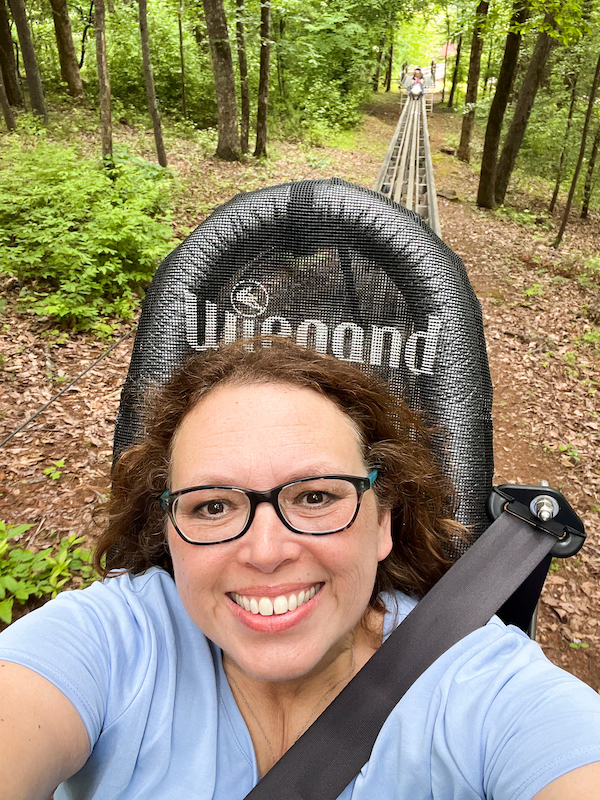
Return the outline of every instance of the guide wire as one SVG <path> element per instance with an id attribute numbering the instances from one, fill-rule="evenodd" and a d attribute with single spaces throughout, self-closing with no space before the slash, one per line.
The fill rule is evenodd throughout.
<path id="1" fill-rule="evenodd" d="M 74 378 L 55 395 L 24 422 L 1 441 L 0 442 L 0 448 L 4 447 L 14 436 L 22 430 L 62 395 L 67 391 L 86 374 L 113 350 L 133 333 L 137 330 L 137 324 L 115 342 L 103 353 L 90 364 L 78 375 Z"/>

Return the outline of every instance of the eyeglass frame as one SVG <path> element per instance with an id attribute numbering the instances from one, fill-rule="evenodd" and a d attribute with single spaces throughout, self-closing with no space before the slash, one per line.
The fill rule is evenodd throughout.
<path id="1" fill-rule="evenodd" d="M 365 492 L 371 489 L 380 472 L 377 467 L 365 477 L 345 475 L 332 475 L 312 476 L 287 482 L 264 492 L 247 490 L 240 487 L 219 485 L 204 485 L 184 488 L 173 492 L 167 489 L 161 495 L 159 500 L 161 509 L 166 511 L 176 532 L 185 542 L 193 545 L 206 546 L 225 543 L 241 538 L 249 529 L 254 519 L 256 509 L 260 503 L 268 503 L 273 507 L 278 517 L 285 527 L 295 533 L 302 535 L 320 536 L 338 533 L 349 528 L 355 521 L 360 509 L 362 498 Z M 301 531 L 293 527 L 285 518 L 280 508 L 278 498 L 282 490 L 291 485 L 317 480 L 326 480 L 335 479 L 347 481 L 353 485 L 357 492 L 357 501 L 355 511 L 350 521 L 342 527 L 329 531 L 311 532 Z M 247 521 L 242 531 L 235 536 L 212 542 L 203 542 L 192 540 L 183 533 L 177 523 L 173 509 L 175 501 L 182 495 L 203 489 L 216 489 L 233 490 L 241 492 L 247 497 L 250 503 L 250 508 Z"/>

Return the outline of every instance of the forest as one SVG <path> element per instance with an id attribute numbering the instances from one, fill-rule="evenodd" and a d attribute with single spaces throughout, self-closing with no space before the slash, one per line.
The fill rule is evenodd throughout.
<path id="1" fill-rule="evenodd" d="M 183 191 L 176 169 L 169 161 L 169 142 L 189 140 L 202 143 L 205 154 L 227 162 L 267 160 L 273 141 L 321 144 L 358 124 L 371 93 L 393 91 L 409 65 L 430 64 L 442 75 L 439 103 L 463 115 L 457 157 L 479 169 L 478 206 L 490 209 L 503 205 L 514 169 L 543 182 L 550 215 L 560 215 L 554 246 L 559 246 L 573 206 L 584 219 L 600 202 L 596 167 L 600 142 L 600 5 L 596 2 L 545 0 L 431 2 L 416 6 L 406 0 L 276 0 L 261 3 L 257 0 L 91 0 L 85 3 L 55 0 L 0 0 L 0 100 L 5 128 L 0 139 L 0 237 L 3 250 L 0 271 L 20 281 L 20 302 L 42 317 L 49 316 L 80 329 L 104 324 L 112 317 L 130 317 L 160 256 L 167 252 L 173 236 L 172 217 Z M 153 134 L 153 154 L 122 140 L 121 131 L 141 128 Z"/>

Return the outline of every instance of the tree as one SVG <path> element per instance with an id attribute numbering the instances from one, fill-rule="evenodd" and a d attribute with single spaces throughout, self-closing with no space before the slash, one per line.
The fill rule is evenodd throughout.
<path id="1" fill-rule="evenodd" d="M 525 132 L 550 51 L 552 46 L 553 40 L 548 30 L 544 29 L 538 35 L 534 49 L 518 98 L 513 117 L 502 151 L 497 167 L 495 183 L 495 201 L 499 204 L 503 203 L 510 179 Z M 546 15 L 546 22 L 550 25 L 554 25 L 554 21 Z"/>
<path id="2" fill-rule="evenodd" d="M 600 79 L 600 55 L 599 55 L 590 92 L 587 111 L 581 138 L 581 143 L 577 162 L 565 208 L 560 228 L 556 238 L 552 246 L 556 248 L 560 245 L 568 219 L 577 183 L 583 162 L 586 146 L 587 137 L 591 121 Z"/>
<path id="3" fill-rule="evenodd" d="M 376 68 L 373 77 L 373 91 L 376 92 L 378 91 L 383 61 L 385 53 L 385 43 L 386 39 L 385 35 L 381 38 L 379 46 L 376 51 L 377 55 Z"/>
<path id="4" fill-rule="evenodd" d="M 179 46 L 180 52 L 181 78 L 182 102 L 182 111 L 184 118 L 187 118 L 187 105 L 186 92 L 185 69 L 184 47 L 183 38 L 183 24 L 184 4 L 184 0 L 180 0 L 178 15 Z"/>
<path id="5" fill-rule="evenodd" d="M 84 97 L 84 91 L 75 50 L 66 0 L 50 0 L 52 11 L 59 59 L 62 78 L 67 85 L 69 94 L 74 97 Z"/>
<path id="6" fill-rule="evenodd" d="M 223 0 L 202 0 L 209 40 L 217 105 L 218 131 L 217 157 L 226 160 L 238 160 L 240 156 L 240 144 L 237 114 L 237 109 L 234 72 L 226 18 L 223 4 Z"/>
<path id="7" fill-rule="evenodd" d="M 147 0 L 138 0 L 139 14 L 139 23 L 142 49 L 143 69 L 148 102 L 148 107 L 152 122 L 158 161 L 161 167 L 167 167 L 167 159 L 162 134 L 160 115 L 157 102 L 155 87 L 150 55 L 150 49 L 147 16 Z"/>
<path id="8" fill-rule="evenodd" d="M 236 34 L 240 80 L 241 119 L 240 134 L 241 153 L 248 153 L 250 108 L 250 102 L 247 55 L 246 51 L 244 18 L 245 12 L 245 0 L 236 0 Z M 282 80 L 281 69 L 280 71 L 280 83 Z"/>
<path id="9" fill-rule="evenodd" d="M 259 82 L 257 116 L 256 146 L 254 153 L 255 157 L 266 157 L 268 108 L 269 92 L 270 64 L 270 12 L 271 4 L 270 0 L 261 0 L 260 58 Z"/>
<path id="10" fill-rule="evenodd" d="M 393 66 L 394 50 L 394 43 L 392 38 L 390 44 L 387 59 L 386 71 L 385 80 L 385 92 L 391 92 Z"/>
<path id="11" fill-rule="evenodd" d="M 0 108 L 4 117 L 7 128 L 10 131 L 16 127 L 14 116 L 8 100 L 2 76 L 2 72 L 0 69 Z"/>
<path id="12" fill-rule="evenodd" d="M 593 184 L 593 178 L 599 147 L 600 149 L 600 123 L 596 130 L 588 162 L 588 166 L 584 188 L 583 200 L 581 214 L 581 219 L 587 219 L 589 208 L 592 192 Z"/>
<path id="13" fill-rule="evenodd" d="M 43 88 L 25 8 L 24 0 L 9 0 L 10 6 L 16 27 L 26 74 L 27 83 L 32 110 L 40 116 L 47 124 L 47 116 L 45 106 Z"/>
<path id="14" fill-rule="evenodd" d="M 88 7 L 87 17 L 84 18 L 84 25 L 81 37 L 81 55 L 78 64 L 80 71 L 83 65 L 85 56 L 85 49 L 87 34 L 90 29 L 94 27 L 94 0 L 90 0 L 89 9 Z"/>
<path id="15" fill-rule="evenodd" d="M 9 20 L 8 11 L 5 0 L 0 0 L 0 70 L 3 81 L 8 102 L 13 106 L 22 105 L 22 100 L 17 71 L 17 68 Z"/>
<path id="16" fill-rule="evenodd" d="M 475 118 L 475 106 L 477 98 L 483 43 L 482 29 L 490 6 L 488 0 L 480 0 L 477 6 L 473 32 L 465 104 L 467 112 L 463 117 L 461 131 L 461 137 L 457 155 L 460 160 L 468 162 L 470 157 L 470 144 Z"/>
<path id="17" fill-rule="evenodd" d="M 575 108 L 577 96 L 578 72 L 573 72 L 568 77 L 571 84 L 571 90 L 569 107 L 563 141 L 557 171 L 555 184 L 552 197 L 549 206 L 549 212 L 553 214 L 558 196 L 558 195 L 569 148 L 569 136 Z"/>
<path id="18" fill-rule="evenodd" d="M 478 189 L 477 202 L 478 206 L 491 209 L 495 208 L 495 186 L 497 162 L 497 156 L 500 143 L 503 121 L 515 74 L 518 58 L 521 39 L 520 28 L 526 20 L 529 14 L 529 0 L 515 0 L 508 34 L 506 40 L 504 52 L 495 92 L 490 109 L 486 129 Z"/>
<path id="19" fill-rule="evenodd" d="M 461 51 L 462 45 L 462 34 L 461 34 L 458 41 L 454 67 L 451 88 L 448 101 L 448 108 L 453 108 L 454 98 L 458 77 L 458 72 L 459 68 Z"/>
<path id="20" fill-rule="evenodd" d="M 95 0 L 95 19 L 96 55 L 99 89 L 102 154 L 106 163 L 112 163 L 113 159 L 111 104 L 110 84 L 107 61 L 105 29 L 105 9 L 104 0 Z"/>

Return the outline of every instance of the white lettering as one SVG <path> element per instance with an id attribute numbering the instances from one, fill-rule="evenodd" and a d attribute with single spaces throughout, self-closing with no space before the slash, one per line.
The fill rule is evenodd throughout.
<path id="1" fill-rule="evenodd" d="M 293 330 L 290 322 L 286 318 L 278 316 L 271 316 L 264 320 L 261 327 L 261 334 L 266 335 L 277 335 L 288 338 L 292 337 Z M 274 328 L 278 328 L 278 330 L 274 330 Z"/>
<path id="2" fill-rule="evenodd" d="M 204 301 L 204 314 L 201 320 L 198 300 L 192 293 L 186 292 L 184 297 L 185 307 L 185 334 L 188 345 L 196 350 L 217 349 L 221 343 L 229 343 L 241 338 L 250 338 L 258 335 L 294 338 L 293 324 L 284 316 L 270 316 L 261 323 L 256 317 L 243 316 L 225 310 L 222 334 L 219 340 L 219 317 L 217 304 L 209 301 Z M 404 345 L 404 362 L 409 370 L 416 375 L 433 375 L 437 347 L 443 323 L 438 317 L 429 316 L 426 330 L 413 331 L 404 344 L 402 331 L 394 327 L 373 325 L 370 332 L 369 351 L 369 364 L 379 368 L 387 360 L 390 368 L 399 368 L 402 360 L 402 351 Z M 355 323 L 345 322 L 336 326 L 331 333 L 331 353 L 340 360 L 363 364 L 366 359 L 365 346 L 365 330 Z M 295 334 L 297 344 L 324 353 L 328 352 L 330 329 L 325 323 L 317 319 L 305 319 L 299 325 Z"/>
<path id="3" fill-rule="evenodd" d="M 322 322 L 318 320 L 304 320 L 298 327 L 296 335 L 296 340 L 297 344 L 306 348 L 313 346 L 319 352 L 326 353 L 328 342 L 328 327 Z M 308 336 L 312 327 L 313 330 L 312 335 Z M 314 346 L 312 343 L 314 340 Z"/>
<path id="4" fill-rule="evenodd" d="M 371 332 L 370 351 L 369 363 L 373 366 L 381 366 L 383 358 L 383 352 L 385 341 L 388 336 L 389 348 L 389 366 L 395 368 L 399 367 L 402 353 L 403 337 L 401 333 L 398 329 L 391 326 L 382 327 L 374 325 Z"/>
<path id="5" fill-rule="evenodd" d="M 441 319 L 431 315 L 428 320 L 428 327 L 427 331 L 416 331 L 407 339 L 405 350 L 405 362 L 410 371 L 417 374 L 433 374 L 433 368 L 439 335 L 442 325 Z M 418 344 L 420 339 L 424 340 L 422 353 L 421 366 L 417 366 L 418 356 Z"/>
<path id="6" fill-rule="evenodd" d="M 189 292 L 185 292 L 185 317 L 186 339 L 189 345 L 194 349 L 201 351 L 218 348 L 218 343 L 216 339 L 217 321 L 217 305 L 209 301 L 205 301 L 204 330 L 204 341 L 202 345 L 199 344 L 198 327 L 200 319 L 198 312 L 198 304 L 197 297 Z"/>
<path id="7" fill-rule="evenodd" d="M 363 348 L 364 332 L 362 328 L 354 323 L 349 322 L 340 324 L 334 329 L 332 340 L 332 347 L 333 355 L 341 360 L 362 363 L 363 361 Z M 349 355 L 344 356 L 348 349 L 347 345 L 349 345 Z"/>

